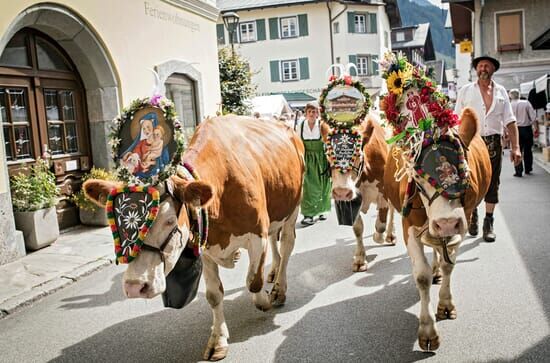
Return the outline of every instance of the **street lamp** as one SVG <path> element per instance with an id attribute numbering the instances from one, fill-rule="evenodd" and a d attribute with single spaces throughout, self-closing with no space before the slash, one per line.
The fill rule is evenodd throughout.
<path id="1" fill-rule="evenodd" d="M 239 22 L 239 15 L 234 12 L 228 12 L 221 15 L 225 26 L 229 34 L 229 39 L 231 46 L 232 52 L 232 56 L 234 56 L 234 42 L 233 40 L 234 34 L 237 29 Z"/>

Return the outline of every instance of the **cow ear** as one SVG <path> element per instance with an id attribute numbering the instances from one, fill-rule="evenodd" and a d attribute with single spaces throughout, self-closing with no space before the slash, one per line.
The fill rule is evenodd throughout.
<path id="1" fill-rule="evenodd" d="M 113 188 L 115 188 L 121 183 L 115 183 L 115 182 L 97 179 L 89 179 L 83 183 L 82 188 L 86 197 L 90 200 L 95 204 L 103 208 L 104 208 L 107 201 L 107 198 Z"/>
<path id="2" fill-rule="evenodd" d="M 461 122 L 460 123 L 459 131 L 459 135 L 464 144 L 468 147 L 471 141 L 475 135 L 479 133 L 479 120 L 477 115 L 473 109 L 467 106 L 463 111 L 460 117 Z"/>
<path id="3" fill-rule="evenodd" d="M 204 182 L 200 181 L 193 181 L 188 184 L 184 190 L 184 199 L 185 201 L 194 205 L 197 207 L 203 207 L 212 199 L 213 193 L 212 187 L 208 184 Z"/>

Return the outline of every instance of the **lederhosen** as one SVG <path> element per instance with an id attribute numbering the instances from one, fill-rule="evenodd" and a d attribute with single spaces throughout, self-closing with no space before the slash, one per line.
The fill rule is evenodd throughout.
<path id="1" fill-rule="evenodd" d="M 484 140 L 488 150 L 490 158 L 492 170 L 491 182 L 487 193 L 484 198 L 485 202 L 494 204 L 498 203 L 498 193 L 500 181 L 500 175 L 502 167 L 502 152 L 501 135 L 497 134 L 486 136 L 482 136 L 483 140 Z"/>
<path id="2" fill-rule="evenodd" d="M 310 140 L 305 140 L 303 134 L 304 130 L 304 126 L 307 122 L 307 119 L 302 122 L 300 135 L 305 147 L 305 157 L 306 171 L 303 186 L 303 195 L 301 205 L 301 213 L 305 216 L 315 216 L 330 211 L 331 205 L 331 181 L 330 176 L 326 174 L 329 166 L 324 149 L 324 144 L 321 138 Z"/>

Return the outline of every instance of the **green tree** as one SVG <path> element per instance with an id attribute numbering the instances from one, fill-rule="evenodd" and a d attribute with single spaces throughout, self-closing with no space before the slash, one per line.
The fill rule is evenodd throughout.
<path id="1" fill-rule="evenodd" d="M 252 74 L 248 61 L 243 58 L 236 53 L 232 55 L 231 49 L 223 48 L 218 51 L 220 82 L 222 102 L 222 110 L 223 114 L 232 113 L 242 115 L 247 114 L 250 107 L 245 101 L 252 97 L 256 90 L 256 86 L 252 84 L 251 78 Z"/>

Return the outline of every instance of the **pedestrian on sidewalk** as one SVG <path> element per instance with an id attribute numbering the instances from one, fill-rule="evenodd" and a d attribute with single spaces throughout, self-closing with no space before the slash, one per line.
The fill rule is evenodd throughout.
<path id="1" fill-rule="evenodd" d="M 459 91 L 455 108 L 456 113 L 460 114 L 465 107 L 470 107 L 475 110 L 480 121 L 481 128 L 480 133 L 487 146 L 491 160 L 492 176 L 489 189 L 485 197 L 485 206 L 486 214 L 483 225 L 483 239 L 488 242 L 494 242 L 496 238 L 493 227 L 494 219 L 494 210 L 499 200 L 498 195 L 502 162 L 502 149 L 501 140 L 505 127 L 508 132 L 511 144 L 510 159 L 516 166 L 521 160 L 521 154 L 519 146 L 517 125 L 506 89 L 492 80 L 492 76 L 500 67 L 499 61 L 489 56 L 482 56 L 474 59 L 472 65 L 479 79 L 462 87 Z M 469 226 L 469 233 L 474 236 L 478 234 L 478 222 L 477 209 L 474 209 Z"/>
<path id="2" fill-rule="evenodd" d="M 304 216 L 301 224 L 306 226 L 315 224 L 314 217 L 319 215 L 319 220 L 326 220 L 326 213 L 330 212 L 331 204 L 331 179 L 327 172 L 329 165 L 324 150 L 324 145 L 321 136 L 319 113 L 319 108 L 317 102 L 309 102 L 305 107 L 305 118 L 298 124 L 297 129 L 304 144 L 305 148 L 305 155 L 306 171 L 303 186 L 303 195 L 301 205 L 301 212 Z"/>
<path id="3" fill-rule="evenodd" d="M 522 177 L 523 171 L 528 175 L 532 173 L 533 157 L 532 149 L 534 142 L 533 124 L 536 124 L 536 113 L 529 101 L 520 98 L 520 93 L 518 89 L 512 89 L 510 92 L 510 96 L 512 109 L 517 121 L 517 125 L 519 134 L 519 145 L 523 160 L 518 163 L 515 167 L 515 172 L 514 176 L 518 177 Z"/>

